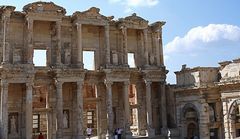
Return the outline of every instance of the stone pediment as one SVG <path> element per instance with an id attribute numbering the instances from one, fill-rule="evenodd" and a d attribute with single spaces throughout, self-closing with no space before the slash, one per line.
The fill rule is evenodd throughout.
<path id="1" fill-rule="evenodd" d="M 119 25 L 123 25 L 127 27 L 127 28 L 142 29 L 147 28 L 148 26 L 148 21 L 144 19 L 143 18 L 136 15 L 136 13 L 131 14 L 133 15 L 124 18 L 120 18 L 118 22 L 121 24 Z"/>
<path id="2" fill-rule="evenodd" d="M 60 15 L 64 15 L 66 14 L 66 10 L 62 7 L 57 5 L 52 2 L 44 2 L 40 1 L 38 2 L 31 3 L 27 5 L 26 4 L 23 8 L 23 11 L 27 13 L 40 13 L 49 14 Z"/>
<path id="3" fill-rule="evenodd" d="M 95 7 L 91 7 L 91 8 L 87 10 L 82 12 L 78 11 L 73 14 L 72 16 L 74 20 L 79 20 L 81 23 L 81 21 L 84 22 L 99 22 L 99 23 L 103 22 L 107 23 L 107 22 L 112 20 L 114 18 L 113 16 L 107 17 L 101 14 L 100 13 L 100 9 Z"/>

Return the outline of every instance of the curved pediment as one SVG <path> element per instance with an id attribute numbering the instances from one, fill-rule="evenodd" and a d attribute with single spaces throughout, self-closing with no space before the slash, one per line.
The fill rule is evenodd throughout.
<path id="1" fill-rule="evenodd" d="M 82 12 L 78 11 L 73 14 L 72 16 L 74 20 L 79 20 L 79 21 L 84 23 L 85 22 L 95 22 L 104 23 L 104 24 L 113 19 L 113 16 L 107 17 L 101 14 L 100 13 L 100 9 L 95 7 L 91 7 L 91 8 L 87 10 Z"/>
<path id="2" fill-rule="evenodd" d="M 128 16 L 124 18 L 120 18 L 119 21 L 120 24 L 124 24 L 126 27 L 131 28 L 141 29 L 149 27 L 148 26 L 148 21 L 144 19 L 143 18 L 136 15 L 136 13 L 134 13 L 130 16 Z"/>
<path id="3" fill-rule="evenodd" d="M 23 11 L 27 13 L 31 12 L 34 13 L 43 13 L 54 14 L 58 14 L 65 15 L 66 14 L 66 10 L 62 7 L 57 5 L 52 2 L 44 2 L 40 1 L 38 2 L 31 3 L 27 5 L 26 4 L 23 8 Z"/>

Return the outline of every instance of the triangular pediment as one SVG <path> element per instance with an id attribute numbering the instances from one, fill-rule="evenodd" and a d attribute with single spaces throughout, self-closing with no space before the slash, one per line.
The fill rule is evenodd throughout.
<path id="1" fill-rule="evenodd" d="M 57 5 L 52 2 L 44 2 L 40 1 L 38 2 L 31 3 L 29 4 L 24 6 L 23 9 L 24 12 L 29 13 L 31 12 L 34 13 L 55 14 L 64 15 L 66 14 L 66 10 L 62 7 Z"/>

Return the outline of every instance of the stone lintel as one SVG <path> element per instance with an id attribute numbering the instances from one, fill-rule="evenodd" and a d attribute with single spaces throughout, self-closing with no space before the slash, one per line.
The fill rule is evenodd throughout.
<path id="1" fill-rule="evenodd" d="M 41 21 L 47 21 L 54 22 L 61 21 L 63 17 L 62 15 L 47 14 L 41 13 L 29 13 L 24 17 L 27 19 L 29 19 Z"/>

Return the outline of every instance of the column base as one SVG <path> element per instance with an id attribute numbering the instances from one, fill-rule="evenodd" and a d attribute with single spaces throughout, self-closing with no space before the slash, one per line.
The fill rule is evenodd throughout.
<path id="1" fill-rule="evenodd" d="M 139 135 L 142 136 L 146 136 L 146 131 L 143 129 L 139 131 Z"/>
<path id="2" fill-rule="evenodd" d="M 126 134 L 125 135 L 125 139 L 132 139 L 132 133 L 128 133 Z"/>
<path id="3" fill-rule="evenodd" d="M 151 138 L 155 136 L 155 129 L 151 128 L 147 129 L 147 135 L 150 139 Z"/>
<path id="4" fill-rule="evenodd" d="M 78 135 L 74 138 L 77 139 L 86 139 L 86 137 L 82 135 Z"/>
<path id="5" fill-rule="evenodd" d="M 107 133 L 105 137 L 107 138 L 105 139 L 112 139 L 113 138 L 112 134 Z"/>
<path id="6" fill-rule="evenodd" d="M 165 127 L 164 127 L 162 128 L 161 129 L 161 135 L 165 137 L 167 137 L 169 133 L 168 134 L 169 129 Z"/>

